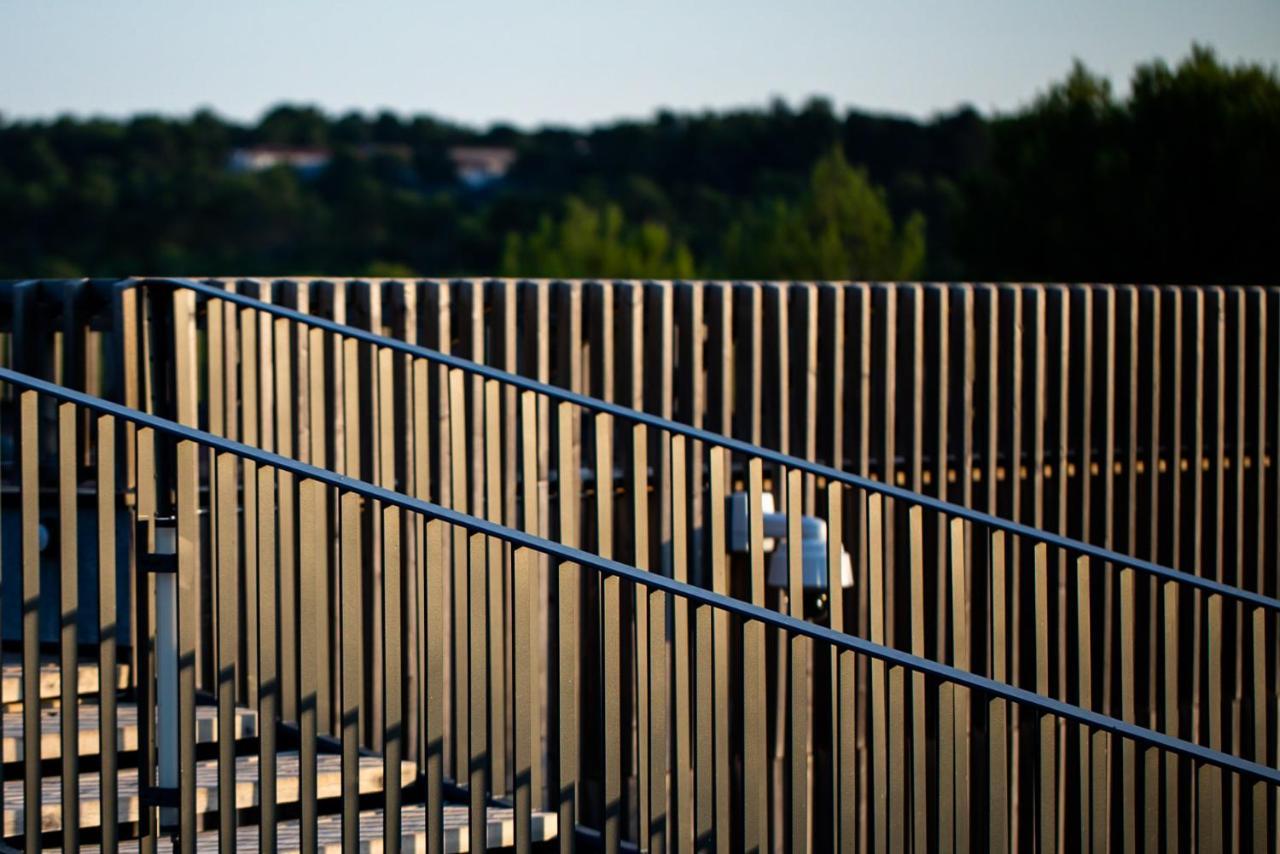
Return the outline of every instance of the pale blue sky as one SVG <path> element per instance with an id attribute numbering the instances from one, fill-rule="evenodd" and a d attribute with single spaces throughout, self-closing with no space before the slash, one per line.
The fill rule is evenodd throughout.
<path id="1" fill-rule="evenodd" d="M 1124 0 L 919 2 L 910 0 L 872 4 L 826 0 L 650 0 L 644 3 L 584 2 L 512 2 L 229 0 L 200 5 L 168 0 L 0 0 L 0 111 L 7 119 L 51 116 L 65 112 L 119 116 L 147 110 L 182 115 L 204 105 L 234 119 L 252 119 L 280 100 L 315 103 L 332 112 L 388 108 L 481 124 L 503 119 L 524 126 L 545 122 L 584 124 L 620 117 L 646 117 L 662 105 L 682 110 L 766 103 L 774 95 L 796 102 L 818 93 L 838 105 L 924 116 L 968 102 L 985 111 L 1018 107 L 1066 71 L 1076 56 L 1123 88 L 1134 63 L 1155 57 L 1180 58 L 1194 39 L 1209 44 L 1228 60 L 1280 61 L 1280 0 Z"/>

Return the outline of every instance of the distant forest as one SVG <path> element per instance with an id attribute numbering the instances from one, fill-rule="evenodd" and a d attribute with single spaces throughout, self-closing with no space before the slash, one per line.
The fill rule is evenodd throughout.
<path id="1" fill-rule="evenodd" d="M 1139 65 L 1123 98 L 1079 63 L 1022 110 L 988 116 L 968 107 L 923 121 L 855 111 L 840 114 L 826 101 L 699 114 L 660 112 L 651 120 L 524 131 L 500 125 L 481 131 L 425 117 L 350 114 L 334 118 L 308 106 L 277 106 L 254 125 L 236 124 L 204 111 L 187 118 L 0 120 L 0 277 L 159 275 L 513 275 L 517 276 L 1110 281 L 1180 283 L 1275 283 L 1280 230 L 1280 77 L 1274 67 L 1224 64 L 1209 48 L 1194 47 L 1183 61 Z M 232 169 L 233 153 L 259 145 L 323 149 L 329 157 L 323 169 Z M 478 189 L 459 180 L 450 152 L 460 146 L 511 149 L 516 159 L 504 177 Z"/>

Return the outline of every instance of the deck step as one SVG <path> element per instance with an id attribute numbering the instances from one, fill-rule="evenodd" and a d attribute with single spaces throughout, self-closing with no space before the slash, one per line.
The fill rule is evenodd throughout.
<path id="1" fill-rule="evenodd" d="M 236 803 L 238 810 L 259 804 L 259 761 L 257 756 L 242 756 L 236 762 Z M 197 762 L 196 775 L 196 813 L 211 813 L 217 811 L 217 760 Z M 121 769 L 118 778 L 119 804 L 118 817 L 119 822 L 135 822 L 141 812 L 137 769 Z M 85 773 L 80 776 L 80 826 L 84 828 L 101 826 L 99 777 L 97 773 Z M 4 811 L 3 836 L 8 837 L 24 834 L 22 782 L 5 780 L 3 792 Z M 277 800 L 281 803 L 297 802 L 299 793 L 299 755 L 295 752 L 283 752 L 278 755 Z M 341 793 L 341 756 L 325 753 L 317 758 L 317 797 L 339 797 Z M 42 780 L 42 832 L 59 831 L 62 826 L 62 811 L 60 805 L 60 781 L 56 776 Z M 383 759 L 376 757 L 360 757 L 359 791 L 364 794 L 383 790 Z M 404 762 L 402 766 L 401 785 L 413 782 L 416 772 L 414 763 Z"/>
<path id="2" fill-rule="evenodd" d="M 0 669 L 0 704 L 20 703 L 23 698 L 22 669 L 19 655 L 5 655 Z M 42 657 L 39 675 L 39 696 L 41 700 L 55 700 L 61 697 L 61 671 L 58 662 Z M 80 661 L 77 668 L 77 694 L 86 695 L 99 693 L 99 666 L 96 662 Z M 129 672 L 127 664 L 117 664 L 116 690 L 127 688 L 129 684 Z"/>
<path id="3" fill-rule="evenodd" d="M 97 755 L 100 749 L 99 726 L 99 706 L 95 704 L 83 704 L 79 707 L 78 754 L 82 756 Z M 4 713 L 2 727 L 3 739 L 0 745 L 0 756 L 4 762 L 18 762 L 24 758 L 24 748 L 22 714 L 15 712 Z M 40 739 L 42 759 L 61 758 L 61 734 L 62 712 L 58 709 L 43 709 L 41 713 L 41 730 Z M 138 713 L 135 705 L 121 703 L 117 709 L 117 749 L 121 751 L 136 751 L 138 744 Z M 213 706 L 196 706 L 196 741 L 202 743 L 217 741 L 217 709 Z M 235 712 L 235 738 L 249 738 L 257 735 L 256 713 L 250 710 L 237 708 Z"/>
<path id="4" fill-rule="evenodd" d="M 402 827 L 401 850 L 407 854 L 428 851 L 425 825 L 425 806 L 411 805 L 402 809 Z M 445 808 L 445 852 L 470 852 L 467 806 L 448 804 Z M 513 811 L 509 808 L 489 807 L 487 818 L 487 848 L 511 847 L 515 842 Z M 383 851 L 383 810 L 370 810 L 360 813 L 360 853 L 377 854 Z M 325 854 L 339 854 L 341 850 L 341 817 L 336 815 L 321 816 L 318 823 L 319 850 Z M 279 854 L 290 854 L 301 851 L 299 822 L 288 821 L 278 824 L 277 841 Z M 551 840 L 556 836 L 557 817 L 554 813 L 536 812 L 532 815 L 531 836 L 534 843 Z M 259 850 L 259 827 L 238 827 L 235 849 L 241 852 L 255 852 Z M 219 849 L 216 830 L 199 834 L 196 846 L 196 852 L 215 852 Z M 157 851 L 166 854 L 174 849 L 172 842 L 166 838 L 158 844 Z M 135 852 L 140 849 L 136 842 L 121 843 L 121 852 Z M 87 848 L 82 851 L 97 851 Z"/>

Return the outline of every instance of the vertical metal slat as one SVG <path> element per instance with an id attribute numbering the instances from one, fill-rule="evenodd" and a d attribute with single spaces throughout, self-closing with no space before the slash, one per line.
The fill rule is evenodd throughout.
<path id="1" fill-rule="evenodd" d="M 117 670 L 117 630 L 116 487 L 116 436 L 113 416 L 101 415 L 96 419 L 97 435 L 97 499 L 99 594 L 99 724 L 100 798 L 102 821 L 102 851 L 106 854 L 114 854 L 118 846 L 118 786 L 116 674 Z"/>
<path id="2" fill-rule="evenodd" d="M 361 730 L 361 698 L 363 693 L 361 620 L 362 610 L 362 576 L 363 559 L 361 539 L 361 497 L 349 492 L 341 495 L 341 543 L 342 659 L 341 768 L 342 850 L 354 851 L 359 843 L 359 734 Z"/>
<path id="3" fill-rule="evenodd" d="M 78 586 L 79 560 L 77 542 L 77 407 L 70 402 L 58 405 L 58 488 L 59 510 L 58 531 L 60 578 L 60 628 L 59 637 L 60 659 L 61 771 L 62 842 L 64 850 L 73 851 L 79 848 L 80 804 L 79 797 L 79 718 L 77 627 L 79 596 Z M 110 674 L 100 674 L 105 680 Z"/>

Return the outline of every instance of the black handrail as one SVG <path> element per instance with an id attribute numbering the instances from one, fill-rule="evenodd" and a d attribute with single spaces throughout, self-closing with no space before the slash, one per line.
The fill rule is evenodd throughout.
<path id="1" fill-rule="evenodd" d="M 392 338 L 195 281 L 181 278 L 165 279 L 137 279 L 137 285 L 179 287 L 371 344 L 540 394 L 596 412 L 659 429 L 802 472 L 907 503 L 1110 564 L 1138 570 L 1161 579 L 1181 583 L 1208 594 L 1215 594 L 1240 603 L 1280 614 L 1280 599 L 1232 586 L 990 514 L 760 446 L 588 396 L 448 354 Z"/>
<path id="2" fill-rule="evenodd" d="M 1081 724 L 1280 787 L 1280 770 L 1227 754 L 960 669 L 923 658 L 739 600 L 456 511 L 382 487 L 231 440 L 5 368 L 0 368 L 0 381 L 35 392 L 217 451 L 224 452 L 437 520 L 544 554 L 559 561 L 573 563 L 674 595 L 827 644 L 960 685 Z"/>

